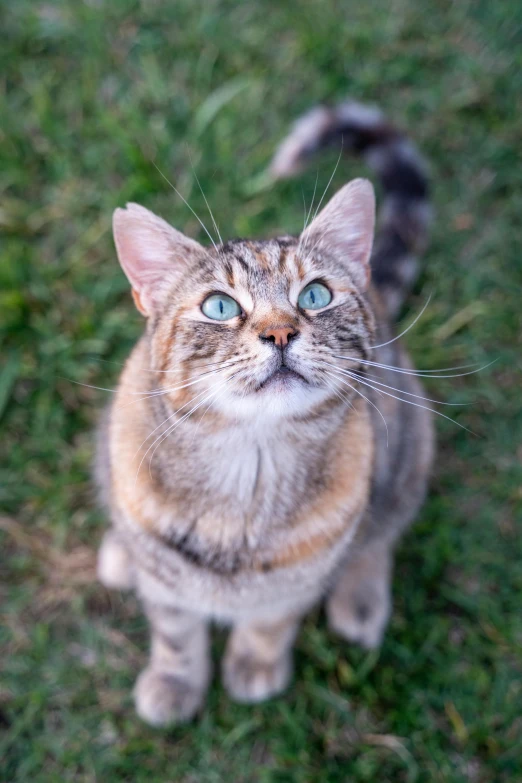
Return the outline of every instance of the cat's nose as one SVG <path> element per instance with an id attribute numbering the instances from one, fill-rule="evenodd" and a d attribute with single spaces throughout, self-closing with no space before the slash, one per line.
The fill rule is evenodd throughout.
<path id="1" fill-rule="evenodd" d="M 261 332 L 259 336 L 262 341 L 271 342 L 275 344 L 278 348 L 284 349 L 292 339 L 296 337 L 298 333 L 296 329 L 291 326 L 285 326 L 281 327 L 269 327 Z"/>

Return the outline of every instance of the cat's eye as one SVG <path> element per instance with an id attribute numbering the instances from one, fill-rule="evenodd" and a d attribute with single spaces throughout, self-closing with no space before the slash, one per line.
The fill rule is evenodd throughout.
<path id="1" fill-rule="evenodd" d="M 298 299 L 298 304 L 302 309 L 311 310 L 316 310 L 327 306 L 332 301 L 332 295 L 329 289 L 323 284 L 317 281 L 309 284 L 300 292 Z"/>
<path id="2" fill-rule="evenodd" d="M 237 302 L 231 297 L 225 294 L 217 293 L 209 296 L 205 299 L 201 307 L 203 313 L 209 318 L 214 320 L 225 321 L 229 320 L 241 314 L 241 308 Z"/>

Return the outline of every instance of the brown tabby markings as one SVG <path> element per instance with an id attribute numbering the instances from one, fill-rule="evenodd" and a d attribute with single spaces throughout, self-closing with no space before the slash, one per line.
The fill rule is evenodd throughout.
<path id="1" fill-rule="evenodd" d="M 332 628 L 367 647 L 379 645 L 389 614 L 393 548 L 402 530 L 411 522 L 423 499 L 432 455 L 432 432 L 428 411 L 392 398 L 365 385 L 366 377 L 408 394 L 420 393 L 415 376 L 395 373 L 385 367 L 410 368 L 409 359 L 397 341 L 374 348 L 393 339 L 387 316 L 399 303 L 402 257 L 393 257 L 394 266 L 386 277 L 380 244 L 379 269 L 386 298 L 381 301 L 379 289 L 367 288 L 373 228 L 373 195 L 368 183 L 358 180 L 340 190 L 300 238 L 285 237 L 264 241 L 235 240 L 207 250 L 135 204 L 115 213 L 115 237 L 120 261 L 134 289 L 137 308 L 149 317 L 146 332 L 129 358 L 100 441 L 98 477 L 109 503 L 113 526 L 103 541 L 99 562 L 100 579 L 110 586 L 134 587 L 142 599 L 151 627 L 151 656 L 134 689 L 139 716 L 156 726 L 191 718 L 201 707 L 209 681 L 208 622 L 213 619 L 233 626 L 222 667 L 226 687 L 237 701 L 256 702 L 281 691 L 291 679 L 291 649 L 302 615 L 328 593 L 327 611 Z M 214 321 L 202 312 L 201 305 L 214 292 L 234 298 L 241 312 L 226 321 Z M 332 301 L 319 310 L 304 310 L 298 303 L 299 293 L 314 280 L 331 290 Z M 327 121 L 349 123 L 362 133 L 361 118 L 344 111 L 328 114 Z M 269 336 L 284 327 L 292 333 L 285 348 L 276 346 Z M 326 130 L 324 115 L 316 127 L 309 121 L 303 139 Z M 366 143 L 378 146 L 380 130 L 373 128 Z M 287 148 L 299 156 L 299 138 Z M 403 187 L 400 204 L 411 210 Z M 392 155 L 403 155 L 403 147 L 389 147 Z M 399 166 L 413 165 L 410 154 Z M 388 211 L 396 221 L 397 208 Z"/>

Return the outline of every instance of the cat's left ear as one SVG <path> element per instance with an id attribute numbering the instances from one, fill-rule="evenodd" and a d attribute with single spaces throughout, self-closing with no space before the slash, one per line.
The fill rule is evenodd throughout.
<path id="1" fill-rule="evenodd" d="M 204 248 L 172 227 L 164 220 L 138 204 L 128 203 L 125 209 L 116 209 L 113 218 L 113 234 L 120 263 L 132 287 L 133 296 L 137 309 L 147 317 L 160 307 L 179 274 L 188 268 L 195 258 L 205 254 Z"/>
<path id="2" fill-rule="evenodd" d="M 345 267 L 360 290 L 365 290 L 369 282 L 370 274 L 369 261 L 373 242 L 375 219 L 375 197 L 373 188 L 370 182 L 364 179 L 355 179 L 340 189 L 304 232 L 301 237 L 300 246 L 305 254 L 320 253 L 337 261 Z"/>

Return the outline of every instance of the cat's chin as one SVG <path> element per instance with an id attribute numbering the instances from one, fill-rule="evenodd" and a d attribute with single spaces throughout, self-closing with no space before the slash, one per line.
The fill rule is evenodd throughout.
<path id="1" fill-rule="evenodd" d="M 216 400 L 215 407 L 226 415 L 245 420 L 261 420 L 305 415 L 331 396 L 331 392 L 327 389 L 311 385 L 295 373 L 276 373 L 256 390 L 243 396 L 239 394 L 229 394 Z"/>
<path id="2" fill-rule="evenodd" d="M 282 365 L 259 385 L 255 393 L 260 394 L 273 393 L 278 391 L 285 392 L 296 388 L 296 384 L 309 384 L 301 374 L 285 365 Z"/>

